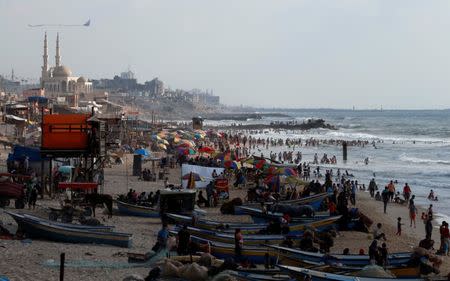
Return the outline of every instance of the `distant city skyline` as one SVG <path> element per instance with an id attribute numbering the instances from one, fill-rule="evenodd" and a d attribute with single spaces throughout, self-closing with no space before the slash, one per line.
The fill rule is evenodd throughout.
<path id="1" fill-rule="evenodd" d="M 342 0 L 338 1 L 316 0 L 249 0 L 243 1 L 195 0 L 111 1 L 95 0 L 62 1 L 52 0 L 31 1 L 0 0 L 0 30 L 2 37 L 0 48 L 0 73 L 9 77 L 13 67 L 17 78 L 34 78 L 36 82 L 41 74 L 43 34 L 46 30 L 50 39 L 61 33 L 62 65 L 69 65 L 76 74 L 93 79 L 109 78 L 131 69 L 141 83 L 157 77 L 172 89 L 213 89 L 224 104 L 260 107 L 313 108 L 380 109 L 439 109 L 450 108 L 450 36 L 448 32 L 450 25 L 450 1 L 386 0 Z M 29 24 L 51 23 L 70 24 L 84 23 L 91 18 L 90 27 L 67 27 L 29 28 Z M 55 53 L 48 54 L 52 65 Z"/>

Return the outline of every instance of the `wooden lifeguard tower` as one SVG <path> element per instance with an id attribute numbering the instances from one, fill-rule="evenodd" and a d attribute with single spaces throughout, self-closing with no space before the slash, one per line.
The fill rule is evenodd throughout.
<path id="1" fill-rule="evenodd" d="M 89 114 L 44 114 L 42 118 L 41 126 L 42 132 L 41 147 L 40 151 L 42 157 L 47 158 L 51 160 L 57 158 L 77 158 L 80 171 L 84 178 L 82 180 L 86 182 L 93 182 L 94 175 L 102 170 L 106 154 L 106 133 L 105 122 L 98 119 L 93 115 Z M 52 161 L 49 161 L 49 171 L 53 170 Z M 53 181 L 51 172 L 50 173 L 50 184 L 52 185 Z M 56 187 L 50 187 L 50 193 Z"/>

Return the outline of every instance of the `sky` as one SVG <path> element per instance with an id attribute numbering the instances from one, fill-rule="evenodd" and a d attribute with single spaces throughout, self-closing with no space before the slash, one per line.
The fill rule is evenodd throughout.
<path id="1" fill-rule="evenodd" d="M 91 79 L 110 78 L 130 68 L 141 82 L 157 77 L 172 89 L 212 89 L 224 104 L 298 108 L 342 108 L 373 109 L 382 106 L 386 109 L 433 109 L 450 108 L 450 1 L 428 0 L 232 0 L 0 0 L 0 74 L 10 74 L 13 67 L 18 77 L 39 79 L 42 62 L 43 34 L 48 31 L 50 64 L 54 64 L 54 49 L 56 32 L 60 31 L 62 63 L 70 67 L 75 75 L 82 75 Z M 83 23 L 91 18 L 91 27 L 54 28 L 29 28 L 28 24 L 52 23 L 71 24 Z"/>

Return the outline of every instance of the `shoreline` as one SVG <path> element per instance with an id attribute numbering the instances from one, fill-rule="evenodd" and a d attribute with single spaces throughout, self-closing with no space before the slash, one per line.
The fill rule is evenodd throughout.
<path id="1" fill-rule="evenodd" d="M 58 280 L 59 272 L 58 268 L 42 266 L 44 262 L 50 260 L 58 261 L 60 252 L 65 252 L 67 261 L 81 261 L 89 263 L 126 263 L 127 259 L 123 254 L 128 252 L 141 253 L 149 251 L 155 242 L 157 233 L 161 226 L 160 219 L 156 219 L 133 217 L 118 215 L 116 211 L 112 219 L 108 219 L 106 214 L 99 210 L 96 217 L 106 225 L 115 225 L 117 231 L 133 233 L 133 246 L 128 249 L 99 245 L 58 243 L 33 239 L 28 243 L 18 240 L 0 240 L 0 248 L 2 252 L 2 260 L 0 264 L 0 273 L 6 275 L 12 280 Z M 419 217 L 417 223 L 417 229 L 409 228 L 408 208 L 392 203 L 388 204 L 388 215 L 383 215 L 383 203 L 370 198 L 368 192 L 358 191 L 356 199 L 356 206 L 375 223 L 381 222 L 388 239 L 387 244 L 390 252 L 403 252 L 412 250 L 424 236 L 424 226 Z M 116 165 L 105 169 L 105 192 L 113 195 L 126 192 L 131 187 L 139 192 L 146 191 L 155 191 L 163 186 L 163 181 L 151 182 L 140 181 L 136 176 L 130 176 L 132 167 L 132 154 L 127 154 L 126 164 Z M 65 281 L 75 280 L 120 280 L 132 274 L 147 276 L 149 268 L 116 269 L 106 268 L 80 268 L 66 267 Z M 349 231 L 341 231 L 335 241 L 330 253 L 342 253 L 344 248 L 349 248 L 351 253 L 357 253 L 361 247 L 367 253 L 369 245 L 372 240 L 372 233 L 368 233 Z M 218 207 L 214 208 L 205 208 L 210 219 L 251 223 L 249 216 L 222 215 Z M 58 204 L 57 200 L 38 200 L 38 208 L 32 213 L 44 216 L 44 208 Z M 395 236 L 396 228 L 396 219 L 400 215 L 405 223 L 403 229 L 403 236 Z M 15 228 L 15 222 L 7 215 L 0 210 L 0 218 L 8 228 Z M 180 168 L 169 169 L 169 182 L 179 182 Z M 243 197 L 246 193 L 246 189 L 235 189 L 230 186 L 230 198 Z M 436 247 L 439 247 L 439 234 L 434 221 L 433 237 Z M 446 274 L 450 266 L 450 261 L 447 257 L 441 267 L 442 274 Z M 145 163 L 143 168 L 149 168 L 151 163 Z M 26 208 L 22 212 L 31 212 Z"/>

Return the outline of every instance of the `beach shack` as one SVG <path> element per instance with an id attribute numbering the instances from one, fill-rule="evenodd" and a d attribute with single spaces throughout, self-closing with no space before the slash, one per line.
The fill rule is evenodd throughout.
<path id="1" fill-rule="evenodd" d="M 202 117 L 198 116 L 197 117 L 193 117 L 192 120 L 193 129 L 196 130 L 202 130 L 203 128 L 203 123 L 204 119 Z"/>
<path id="2" fill-rule="evenodd" d="M 165 189 L 160 191 L 160 201 L 159 206 L 161 215 L 168 213 L 186 214 L 190 214 L 194 211 L 196 194 L 196 190 L 178 189 L 170 190 L 172 189 Z"/>

